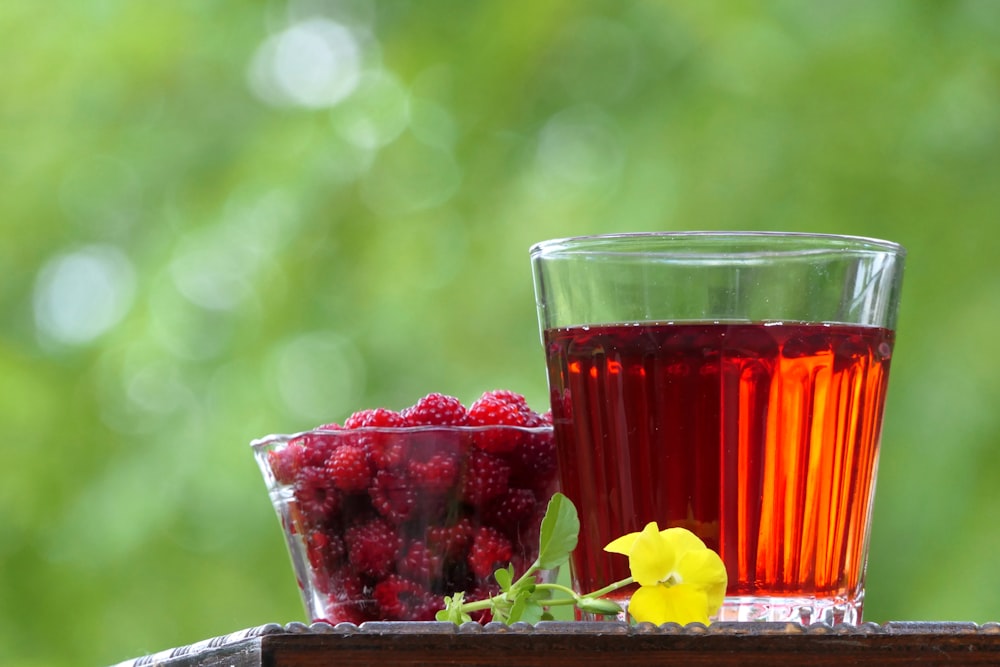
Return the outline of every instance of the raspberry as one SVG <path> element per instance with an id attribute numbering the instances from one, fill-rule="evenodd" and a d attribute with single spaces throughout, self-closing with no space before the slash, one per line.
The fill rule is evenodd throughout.
<path id="1" fill-rule="evenodd" d="M 528 409 L 522 398 L 520 403 L 509 400 L 495 392 L 491 393 L 488 392 L 470 406 L 467 415 L 467 424 L 475 426 L 487 426 L 498 425 L 521 426 L 525 425 Z"/>
<path id="2" fill-rule="evenodd" d="M 405 437 L 394 433 L 376 432 L 361 432 L 356 434 L 358 444 L 364 447 L 369 451 L 372 462 L 379 468 L 386 468 L 395 467 L 405 461 L 406 457 Z M 391 429 L 405 426 L 405 421 L 400 413 L 384 408 L 376 408 L 354 412 L 345 422 L 345 427 L 353 430 L 362 429 Z"/>
<path id="3" fill-rule="evenodd" d="M 503 403 L 511 405 L 520 411 L 526 414 L 531 411 L 524 396 L 510 390 L 500 389 L 485 392 L 480 399 L 495 399 Z"/>
<path id="4" fill-rule="evenodd" d="M 406 464 L 409 456 L 409 444 L 406 434 L 388 433 L 364 434 L 364 441 L 370 453 L 371 459 L 377 468 L 384 469 L 397 468 Z"/>
<path id="5" fill-rule="evenodd" d="M 379 470 L 369 491 L 373 506 L 384 517 L 397 524 L 412 516 L 416 508 L 417 502 L 417 493 L 405 476 L 391 470 Z"/>
<path id="6" fill-rule="evenodd" d="M 433 620 L 436 610 L 440 605 L 440 601 L 421 585 L 398 575 L 390 575 L 374 586 L 373 596 L 380 609 L 382 619 L 393 621 L 420 621 Z"/>
<path id="7" fill-rule="evenodd" d="M 463 558 L 472 538 L 473 528 L 470 518 L 464 517 L 450 526 L 434 526 L 427 529 L 427 545 L 447 559 L 456 559 Z"/>
<path id="8" fill-rule="evenodd" d="M 466 411 L 464 405 L 456 398 L 438 393 L 430 393 L 417 401 L 414 405 L 403 410 L 402 414 L 408 426 L 438 425 L 457 426 L 466 424 Z"/>
<path id="9" fill-rule="evenodd" d="M 267 451 L 267 460 L 273 475 L 279 484 L 289 484 L 293 483 L 300 470 L 308 463 L 307 451 L 303 445 L 292 442 L 283 448 Z"/>
<path id="10" fill-rule="evenodd" d="M 417 540 L 410 543 L 401 559 L 397 565 L 398 573 L 414 581 L 430 583 L 441 576 L 442 556 L 429 548 L 425 542 Z"/>
<path id="11" fill-rule="evenodd" d="M 408 471 L 415 487 L 437 493 L 443 493 L 452 488 L 457 477 L 458 471 L 458 464 L 455 457 L 445 453 L 435 453 L 426 461 L 413 460 L 409 462 Z"/>
<path id="12" fill-rule="evenodd" d="M 367 612 L 366 607 L 371 606 L 371 603 L 363 602 L 331 602 L 326 606 L 324 617 L 316 620 L 325 622 L 331 625 L 337 625 L 341 623 L 349 623 L 358 625 L 372 619 L 371 614 Z"/>
<path id="13" fill-rule="evenodd" d="M 461 484 L 462 498 L 470 504 L 480 506 L 501 495 L 507 490 L 511 469 L 509 465 L 502 459 L 487 452 L 473 449 L 468 454 L 467 466 L 462 477 Z"/>
<path id="14" fill-rule="evenodd" d="M 404 426 L 404 421 L 401 415 L 397 412 L 384 408 L 375 408 L 373 409 L 367 409 L 355 412 L 344 422 L 344 428 L 354 430 L 360 428 L 392 428 Z"/>
<path id="15" fill-rule="evenodd" d="M 345 535 L 345 540 L 349 562 L 356 572 L 376 578 L 384 577 L 391 572 L 401 545 L 401 540 L 391 526 L 383 520 L 375 519 L 369 522 L 348 528 Z"/>
<path id="16" fill-rule="evenodd" d="M 552 412 L 550 410 L 543 413 L 538 413 L 532 411 L 528 413 L 525 426 L 533 428 L 539 427 L 550 426 L 552 425 Z"/>
<path id="17" fill-rule="evenodd" d="M 324 520 L 336 511 L 339 505 L 339 497 L 324 469 L 309 466 L 302 468 L 296 476 L 294 494 L 304 515 L 311 521 L 319 522 Z"/>
<path id="18" fill-rule="evenodd" d="M 365 585 L 361 577 L 351 567 L 342 567 L 330 572 L 329 578 L 331 585 L 329 599 L 330 603 L 354 602 L 370 598 L 371 588 Z"/>
<path id="19" fill-rule="evenodd" d="M 491 502 L 485 513 L 486 520 L 493 525 L 512 537 L 518 537 L 522 529 L 527 527 L 534 517 L 537 501 L 534 493 L 528 489 L 513 488 L 509 490 L 506 494 Z"/>
<path id="20" fill-rule="evenodd" d="M 468 434 L 453 427 L 445 426 L 432 427 L 426 426 L 416 429 L 412 429 L 407 432 L 407 459 L 425 462 L 438 453 L 458 457 L 468 450 L 471 441 Z"/>
<path id="21" fill-rule="evenodd" d="M 478 426 L 527 426 L 535 423 L 538 416 L 528 406 L 523 396 L 508 390 L 495 390 L 486 392 L 468 409 L 468 424 Z M 492 429 L 475 434 L 476 444 L 482 449 L 495 453 L 503 453 L 511 451 L 518 443 L 523 434 L 519 431 L 512 429 Z"/>
<path id="22" fill-rule="evenodd" d="M 327 579 L 326 572 L 336 567 L 344 556 L 346 552 L 343 540 L 338 536 L 329 534 L 323 531 L 313 531 L 305 539 L 306 544 L 307 556 L 318 581 Z"/>
<path id="23" fill-rule="evenodd" d="M 338 423 L 333 422 L 329 423 L 323 424 L 314 429 L 314 431 L 337 431 L 342 430 L 345 428 Z"/>
<path id="24" fill-rule="evenodd" d="M 335 487 L 347 493 L 365 490 L 370 486 L 372 477 L 367 453 L 361 446 L 352 444 L 345 444 L 334 450 L 326 463 L 326 470 Z"/>
<path id="25" fill-rule="evenodd" d="M 305 451 L 305 464 L 316 467 L 323 467 L 326 460 L 338 444 L 337 436 L 329 433 L 311 431 L 298 436 L 289 443 L 304 447 Z"/>
<path id="26" fill-rule="evenodd" d="M 513 551 L 511 542 L 496 529 L 486 526 L 480 526 L 474 534 L 472 545 L 467 559 L 470 568 L 477 577 L 484 579 L 490 576 L 499 567 L 504 566 L 510 561 Z"/>
<path id="27" fill-rule="evenodd" d="M 375 619 L 375 606 L 371 599 L 372 589 L 364 584 L 359 576 L 349 568 L 343 568 L 331 573 L 329 579 L 330 591 L 325 609 L 324 621 L 334 625 L 343 622 L 349 622 L 358 625 L 365 621 Z"/>
<path id="28" fill-rule="evenodd" d="M 510 482 L 512 486 L 534 489 L 540 499 L 551 494 L 557 471 L 557 454 L 554 439 L 551 431 L 531 433 L 522 439 L 519 446 L 505 456 L 511 467 Z"/>

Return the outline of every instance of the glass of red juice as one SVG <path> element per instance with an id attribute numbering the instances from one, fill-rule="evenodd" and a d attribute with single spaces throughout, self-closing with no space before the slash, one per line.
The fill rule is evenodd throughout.
<path id="1" fill-rule="evenodd" d="M 602 551 L 606 544 L 655 520 L 661 528 L 679 526 L 690 529 L 723 558 L 729 578 L 726 599 L 715 620 L 860 624 L 882 421 L 905 254 L 901 245 L 875 239 L 835 235 L 761 232 L 662 232 L 579 237 L 539 242 L 530 251 L 540 325 L 546 358 L 562 491 L 577 505 L 581 519 L 580 541 L 571 561 L 572 583 L 586 593 L 629 576 L 627 558 Z M 631 591 L 625 589 L 616 598 L 626 605 Z"/>

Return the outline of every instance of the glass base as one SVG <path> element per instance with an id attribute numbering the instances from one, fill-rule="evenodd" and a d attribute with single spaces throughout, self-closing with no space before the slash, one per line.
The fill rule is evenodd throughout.
<path id="1" fill-rule="evenodd" d="M 735 597 L 727 597 L 715 620 L 722 621 L 750 622 L 755 621 L 780 622 L 792 622 L 807 625 L 818 623 L 834 625 L 843 624 L 859 625 L 862 621 L 863 594 L 851 599 L 841 597 L 827 598 L 801 597 L 763 597 L 757 596 Z"/>
<path id="2" fill-rule="evenodd" d="M 824 598 L 800 597 L 731 596 L 725 598 L 722 609 L 710 620 L 720 622 L 788 622 L 809 625 L 820 623 L 832 625 L 844 624 L 861 625 L 862 619 L 863 593 L 852 599 L 841 597 Z M 585 621 L 610 620 L 628 621 L 628 616 L 624 612 L 614 617 L 584 613 L 576 610 L 576 619 Z M 615 598 L 624 608 L 627 604 L 627 598 Z"/>

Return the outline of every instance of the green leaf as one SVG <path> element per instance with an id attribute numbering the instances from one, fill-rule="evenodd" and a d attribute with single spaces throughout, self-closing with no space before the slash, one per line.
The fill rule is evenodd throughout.
<path id="1" fill-rule="evenodd" d="M 513 566 L 509 566 L 506 568 L 502 568 L 495 571 L 494 576 L 502 591 L 506 592 L 510 590 L 513 579 Z"/>
<path id="2" fill-rule="evenodd" d="M 498 596 L 490 598 L 491 608 L 491 615 L 494 621 L 506 624 L 510 623 L 510 615 L 517 603 L 516 599 L 513 604 L 502 594 Z"/>
<path id="3" fill-rule="evenodd" d="M 453 622 L 457 625 L 471 621 L 471 616 L 462 609 L 464 601 L 464 592 L 458 592 L 453 596 L 444 596 L 445 608 L 437 611 L 435 616 L 436 620 Z"/>
<path id="4" fill-rule="evenodd" d="M 526 597 L 518 597 L 511 606 L 509 612 L 503 622 L 507 624 L 512 624 L 521 620 L 524 609 L 528 601 Z"/>
<path id="5" fill-rule="evenodd" d="M 539 622 L 543 616 L 545 611 L 541 604 L 530 598 L 521 598 L 519 601 L 520 605 L 518 611 L 518 616 L 516 620 L 533 624 Z M 511 623 L 518 622 L 513 619 L 513 613 Z"/>
<path id="6" fill-rule="evenodd" d="M 537 561 L 539 568 L 548 570 L 559 566 L 567 561 L 571 552 L 576 548 L 580 526 L 577 510 L 571 501 L 564 495 L 560 493 L 555 493 L 549 502 L 541 524 L 539 546 L 539 555 Z"/>

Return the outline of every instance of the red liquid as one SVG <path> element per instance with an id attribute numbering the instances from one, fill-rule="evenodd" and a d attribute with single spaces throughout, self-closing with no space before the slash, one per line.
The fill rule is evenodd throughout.
<path id="1" fill-rule="evenodd" d="M 886 329 L 843 324 L 668 324 L 608 325 L 548 330 L 545 339 L 563 492 L 580 508 L 580 545 L 574 553 L 574 578 L 584 592 L 629 576 L 627 557 L 603 552 L 605 544 L 654 520 L 662 528 L 681 525 L 693 531 L 722 556 L 729 575 L 729 596 L 856 596 L 862 585 L 883 406 L 894 334 Z"/>

